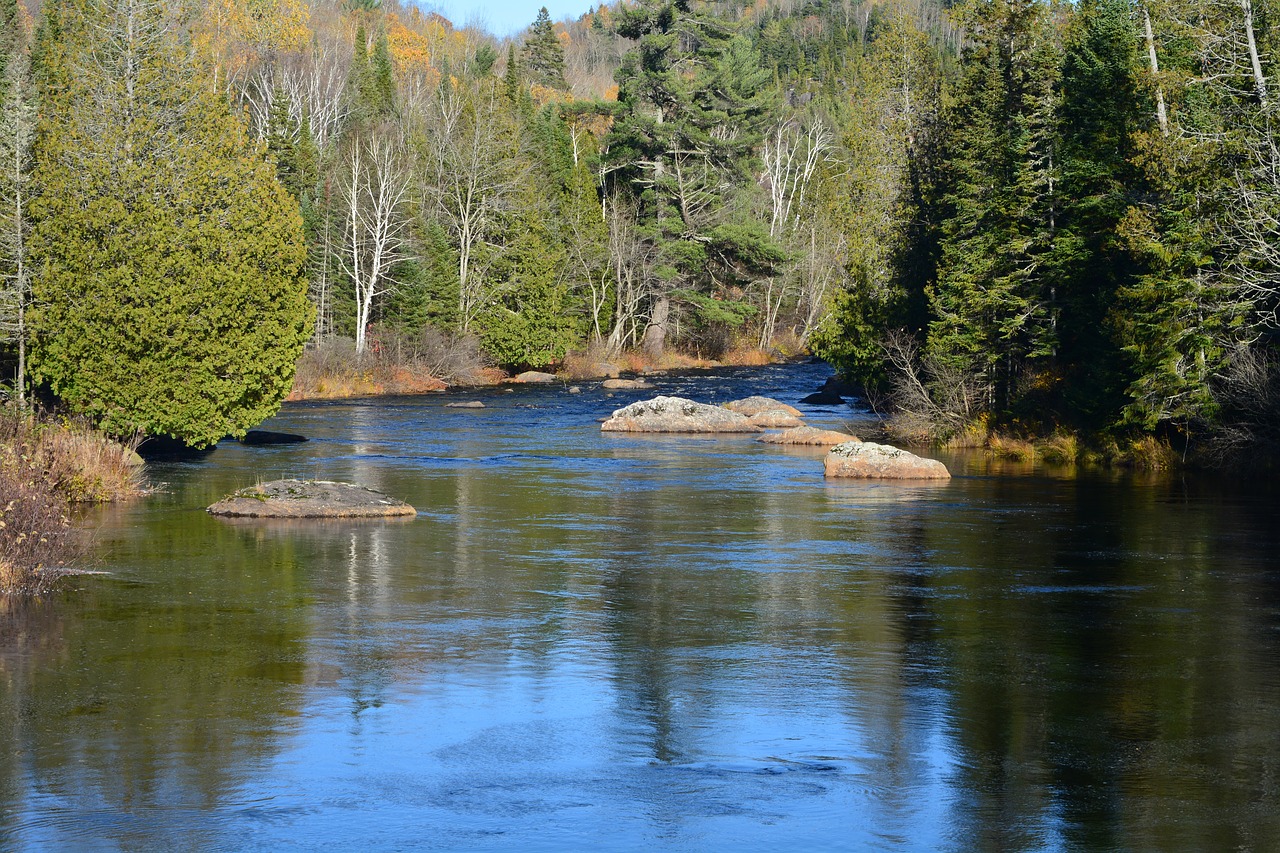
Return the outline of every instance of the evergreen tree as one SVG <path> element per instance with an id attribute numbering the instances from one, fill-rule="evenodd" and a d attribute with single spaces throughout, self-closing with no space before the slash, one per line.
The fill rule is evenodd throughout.
<path id="1" fill-rule="evenodd" d="M 972 42 L 965 55 L 965 69 L 946 120 L 947 219 L 944 225 L 937 282 L 930 296 L 931 320 L 927 351 L 942 364 L 973 377 L 984 391 L 986 407 L 1008 414 L 1034 361 L 1045 362 L 1056 350 L 1055 298 L 1044 266 L 1053 246 L 1056 217 L 1053 192 L 1056 44 L 1044 6 L 1037 0 L 995 0 L 972 8 Z"/>
<path id="2" fill-rule="evenodd" d="M 606 141 L 606 165 L 614 183 L 637 197 L 645 231 L 663 257 L 655 270 L 668 289 L 658 293 L 651 309 L 645 345 L 655 354 L 663 348 L 671 317 L 672 297 L 694 312 L 712 307 L 703 300 L 686 298 L 688 294 L 716 291 L 719 298 L 737 298 L 715 277 L 716 264 L 761 273 L 751 260 L 778 252 L 758 231 L 740 228 L 724 230 L 713 240 L 711 232 L 735 214 L 727 202 L 743 188 L 750 173 L 749 162 L 774 102 L 767 87 L 771 77 L 750 42 L 705 12 L 694 13 L 680 0 L 650 0 L 624 10 L 618 33 L 638 41 L 617 72 L 619 112 Z"/>
<path id="3" fill-rule="evenodd" d="M 569 90 L 565 77 L 565 62 L 563 48 L 555 33 L 546 7 L 541 7 L 521 50 L 521 63 L 523 72 L 528 83 L 540 85 L 559 90 Z"/>
<path id="4" fill-rule="evenodd" d="M 135 0 L 110 7 L 98 6 L 63 30 L 44 55 L 58 57 L 64 87 L 47 92 L 34 174 L 41 193 L 32 203 L 33 343 L 33 370 L 71 409 L 86 414 L 110 431 L 169 435 L 200 447 L 229 434 L 238 435 L 273 414 L 290 385 L 311 317 L 303 278 L 304 246 L 297 206 L 277 181 L 261 147 L 253 144 L 225 101 L 200 79 L 160 4 Z"/>
<path id="5" fill-rule="evenodd" d="M 0 342 L 10 342 L 15 357 L 13 390 L 20 403 L 25 400 L 27 381 L 27 313 L 30 296 L 31 268 L 26 258 L 30 226 L 28 209 L 31 192 L 30 158 L 35 118 L 35 95 L 28 52 L 27 31 L 15 0 L 0 0 Z"/>
<path id="6" fill-rule="evenodd" d="M 1143 193 L 1140 173 L 1134 168 L 1135 134 L 1151 113 L 1139 100 L 1135 77 L 1138 66 L 1138 34 L 1126 0 L 1091 0 L 1081 4 L 1072 22 L 1062 66 L 1059 152 L 1061 201 L 1053 262 L 1060 309 L 1057 354 L 1064 382 L 1062 410 L 1081 425 L 1098 430 L 1119 420 L 1132 369 L 1122 347 L 1117 301 L 1119 290 L 1128 286 L 1137 271 L 1117 232 L 1126 212 Z"/>

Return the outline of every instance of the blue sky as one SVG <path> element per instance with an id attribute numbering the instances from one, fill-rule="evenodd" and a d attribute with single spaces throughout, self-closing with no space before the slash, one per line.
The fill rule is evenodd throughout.
<path id="1" fill-rule="evenodd" d="M 436 10 L 460 27 L 472 22 L 481 25 L 497 36 L 507 36 L 522 30 L 533 22 L 541 6 L 546 5 L 552 19 L 557 21 L 567 17 L 577 17 L 593 6 L 600 4 L 600 0 L 434 0 L 419 0 L 418 4 L 425 10 Z"/>

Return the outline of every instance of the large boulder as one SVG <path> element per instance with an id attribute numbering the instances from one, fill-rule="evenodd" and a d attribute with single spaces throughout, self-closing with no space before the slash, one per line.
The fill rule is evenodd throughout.
<path id="1" fill-rule="evenodd" d="M 856 442 L 860 440 L 855 436 L 832 430 L 826 430 L 808 426 L 800 426 L 777 433 L 772 433 L 759 437 L 757 441 L 770 444 L 821 447 L 829 447 L 848 442 Z"/>
<path id="2" fill-rule="evenodd" d="M 818 391 L 801 399 L 802 404 L 822 406 L 841 406 L 845 404 L 844 395 L 850 393 L 849 385 L 833 376 L 827 379 L 822 388 Z"/>
<path id="3" fill-rule="evenodd" d="M 831 478 L 929 480 L 950 479 L 950 473 L 940 461 L 919 457 L 909 452 L 890 446 L 867 442 L 847 442 L 832 447 L 824 462 L 825 476 Z"/>
<path id="4" fill-rule="evenodd" d="M 786 410 L 780 409 L 773 409 L 759 412 L 750 416 L 749 420 L 753 425 L 766 429 L 779 429 L 794 428 L 803 426 L 803 420 L 799 417 Z"/>
<path id="5" fill-rule="evenodd" d="M 239 490 L 207 508 L 212 515 L 234 517 L 281 518 L 377 518 L 416 515 L 416 510 L 412 506 L 365 487 L 341 482 L 285 479 L 265 483 Z"/>
<path id="6" fill-rule="evenodd" d="M 537 371 L 526 371 L 512 378 L 510 382 L 521 384 L 547 384 L 556 382 L 559 379 L 553 374 Z"/>
<path id="7" fill-rule="evenodd" d="M 642 379 L 633 379 L 611 378 L 602 382 L 602 388 L 610 390 L 648 390 L 654 387 L 652 383 Z"/>
<path id="8" fill-rule="evenodd" d="M 658 396 L 650 400 L 638 402 L 617 410 L 601 426 L 602 431 L 657 433 L 747 433 L 760 431 L 744 415 L 716 406 L 699 403 L 679 397 Z"/>
<path id="9" fill-rule="evenodd" d="M 794 407 L 771 398 L 760 396 L 752 396 L 747 398 L 731 401 L 724 404 L 724 408 L 740 413 L 746 416 L 751 417 L 765 412 L 780 411 L 786 412 L 796 417 L 802 416 L 802 412 Z"/>

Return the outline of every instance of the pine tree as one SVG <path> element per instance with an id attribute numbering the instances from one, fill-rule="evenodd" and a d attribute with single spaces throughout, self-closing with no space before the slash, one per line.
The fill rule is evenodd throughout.
<path id="1" fill-rule="evenodd" d="M 563 48 L 555 33 L 546 7 L 541 7 L 521 50 L 521 65 L 527 82 L 559 90 L 569 90 L 565 77 L 565 62 Z"/>
<path id="2" fill-rule="evenodd" d="M 274 413 L 287 390 L 311 320 L 303 275 L 304 247 L 297 206 L 277 181 L 272 167 L 223 98 L 201 80 L 159 3 L 135 0 L 110 7 L 95 6 L 90 15 L 63 29 L 54 47 L 67 83 L 47 93 L 34 171 L 40 194 L 32 203 L 31 259 L 34 270 L 32 324 L 34 373 L 72 410 L 86 414 L 108 430 L 172 436 L 198 447 L 244 431 Z"/>
<path id="3" fill-rule="evenodd" d="M 1132 368 L 1122 348 L 1123 340 L 1117 328 L 1117 293 L 1129 285 L 1137 271 L 1116 232 L 1127 211 L 1144 193 L 1140 175 L 1134 166 L 1136 132 L 1151 121 L 1151 112 L 1139 101 L 1136 83 L 1139 37 L 1126 0 L 1091 0 L 1082 4 L 1074 17 L 1062 65 L 1059 151 L 1061 200 L 1053 261 L 1060 307 L 1058 360 L 1064 381 L 1063 409 L 1082 425 L 1096 430 L 1118 421 Z"/>
<path id="4" fill-rule="evenodd" d="M 750 258 L 772 253 L 741 228 L 722 230 L 717 240 L 709 233 L 735 215 L 729 200 L 745 190 L 751 157 L 774 103 L 767 86 L 771 77 L 750 42 L 704 12 L 693 13 L 681 0 L 648 0 L 623 11 L 619 34 L 638 40 L 617 73 L 619 112 L 607 139 L 605 164 L 614 185 L 636 196 L 644 229 L 663 256 L 655 271 L 666 284 L 666 293 L 659 291 L 651 308 L 645 346 L 654 354 L 661 353 L 671 321 L 672 299 L 689 294 L 728 296 L 715 276 L 715 264 L 756 271 Z M 712 306 L 700 299 L 683 298 L 684 306 L 695 312 Z"/>

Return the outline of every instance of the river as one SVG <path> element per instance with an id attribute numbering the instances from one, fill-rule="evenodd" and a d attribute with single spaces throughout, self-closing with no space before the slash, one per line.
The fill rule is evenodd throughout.
<path id="1" fill-rule="evenodd" d="M 948 484 L 824 483 L 820 452 L 771 448 L 743 438 L 602 435 L 597 420 L 640 394 L 608 394 L 586 382 L 577 396 L 559 385 L 398 398 L 290 404 L 267 426 L 310 436 L 308 444 L 254 448 L 226 442 L 208 457 L 149 466 L 163 491 L 145 500 L 88 511 L 102 575 L 80 577 L 53 600 L 0 606 L 0 850 L 80 850 L 853 851 L 1280 850 L 1280 572 L 1276 492 L 1218 478 L 1069 470 L 990 462 L 978 454 L 939 454 L 956 476 Z M 235 488 L 286 475 L 357 481 L 413 503 L 419 516 L 402 522 L 233 522 L 208 516 L 202 508 Z M 822 383 L 830 368 L 811 363 L 658 377 L 656 390 L 716 403 L 758 392 L 793 402 Z M 812 409 L 811 425 L 859 427 L 867 412 Z M 467 398 L 485 401 L 483 410 L 444 407 Z"/>

